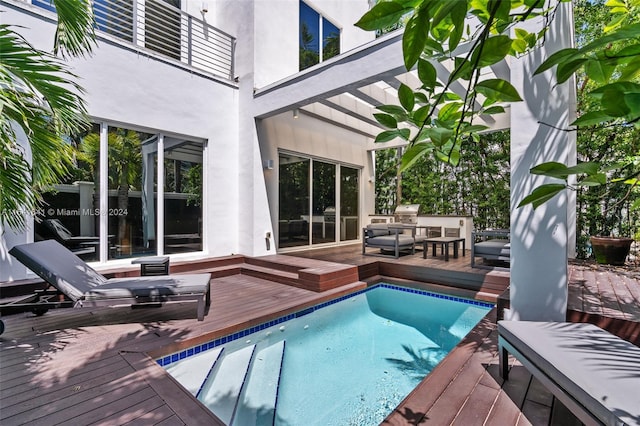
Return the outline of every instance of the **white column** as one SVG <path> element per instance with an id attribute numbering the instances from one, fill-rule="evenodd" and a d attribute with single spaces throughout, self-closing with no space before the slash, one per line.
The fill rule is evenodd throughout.
<path id="1" fill-rule="evenodd" d="M 511 105 L 511 310 L 505 313 L 506 318 L 516 320 L 564 321 L 566 317 L 567 299 L 569 235 L 576 235 L 570 228 L 576 222 L 570 219 L 575 213 L 575 204 L 565 192 L 534 210 L 530 205 L 522 208 L 517 208 L 518 203 L 535 188 L 541 184 L 556 181 L 549 178 L 531 175 L 528 169 L 543 162 L 554 161 L 571 164 L 575 164 L 575 133 L 566 131 L 574 117 L 575 103 L 574 79 L 557 86 L 552 70 L 533 77 L 533 72 L 544 59 L 557 50 L 573 45 L 573 23 L 570 3 L 562 3 L 547 33 L 544 46 L 528 55 L 511 62 L 511 81 L 525 101 Z M 522 27 L 533 33 L 540 28 L 541 23 L 529 22 Z"/>
<path id="2" fill-rule="evenodd" d="M 158 136 L 157 149 L 157 229 L 156 233 L 157 237 L 156 244 L 157 242 L 157 255 L 164 255 L 164 192 L 164 136 L 161 132 Z"/>
<path id="3" fill-rule="evenodd" d="M 108 247 L 109 243 L 108 234 L 108 194 L 109 190 L 108 183 L 108 124 L 103 121 L 100 125 L 100 144 L 99 167 L 99 180 L 100 196 L 99 200 L 100 208 L 99 222 L 100 250 L 100 254 L 99 258 L 100 262 L 106 262 L 108 259 Z"/>

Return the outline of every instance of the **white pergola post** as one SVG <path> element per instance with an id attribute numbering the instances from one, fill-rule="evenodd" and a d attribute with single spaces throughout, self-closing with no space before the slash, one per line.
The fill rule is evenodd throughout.
<path id="1" fill-rule="evenodd" d="M 574 246 L 569 240 L 574 237 L 575 198 L 565 192 L 534 210 L 530 205 L 522 208 L 516 208 L 521 200 L 540 184 L 558 181 L 530 174 L 530 168 L 543 162 L 554 161 L 575 165 L 576 132 L 567 131 L 575 116 L 575 84 L 573 78 L 561 85 L 557 85 L 554 72 L 549 71 L 533 77 L 534 70 L 553 52 L 573 45 L 573 23 L 570 3 L 563 3 L 551 24 L 542 47 L 531 54 L 511 62 L 511 82 L 525 100 L 511 105 L 511 284 L 510 289 L 511 307 L 504 317 L 514 320 L 566 321 L 568 285 L 568 250 Z M 533 32 L 538 31 L 541 23 L 526 23 L 523 28 Z"/>

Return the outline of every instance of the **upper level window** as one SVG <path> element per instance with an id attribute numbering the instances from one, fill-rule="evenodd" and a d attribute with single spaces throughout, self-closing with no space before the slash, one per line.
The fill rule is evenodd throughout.
<path id="1" fill-rule="evenodd" d="M 300 70 L 303 70 L 320 62 L 328 59 L 340 53 L 340 29 L 301 0 L 300 3 L 300 32 L 299 36 L 300 48 Z"/>

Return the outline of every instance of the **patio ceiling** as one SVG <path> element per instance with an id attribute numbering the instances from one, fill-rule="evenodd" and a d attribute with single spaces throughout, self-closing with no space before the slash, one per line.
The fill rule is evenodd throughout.
<path id="1" fill-rule="evenodd" d="M 416 69 L 406 72 L 402 55 L 402 29 L 312 67 L 274 84 L 255 90 L 254 97 L 254 116 L 258 119 L 264 119 L 288 111 L 294 111 L 371 138 L 367 150 L 374 150 L 407 145 L 406 141 L 399 139 L 384 143 L 374 143 L 375 136 L 385 129 L 374 119 L 373 114 L 379 111 L 374 108 L 383 104 L 400 105 L 396 90 L 403 83 L 415 90 L 421 86 Z M 494 116 L 479 116 L 475 123 L 486 125 L 491 131 L 510 128 L 509 108 L 505 105 L 507 113 Z M 481 79 L 500 78 L 510 80 L 510 66 L 503 60 L 489 69 Z M 451 72 L 452 60 L 441 62 L 433 61 L 440 83 L 446 82 Z M 450 89 L 460 96 L 464 96 L 467 90 L 461 83 L 455 82 Z M 461 46 L 455 51 L 462 52 L 469 49 L 469 43 Z"/>

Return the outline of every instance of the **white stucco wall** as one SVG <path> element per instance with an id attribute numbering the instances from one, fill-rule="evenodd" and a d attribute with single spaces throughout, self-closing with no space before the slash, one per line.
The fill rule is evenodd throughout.
<path id="1" fill-rule="evenodd" d="M 184 136 L 208 141 L 204 159 L 205 175 L 204 189 L 206 202 L 203 214 L 205 234 L 204 244 L 210 255 L 218 256 L 238 252 L 239 203 L 238 198 L 238 89 L 232 84 L 194 72 L 190 72 L 179 66 L 141 54 L 117 44 L 98 40 L 98 46 L 90 57 L 70 60 L 72 71 L 80 78 L 79 82 L 86 90 L 85 99 L 88 111 L 94 120 L 134 128 Z M 19 31 L 36 49 L 51 50 L 55 23 L 4 5 L 0 6 L 2 22 L 22 26 Z M 0 237 L 0 246 L 13 246 L 12 240 L 6 235 Z M 4 276 L 13 267 L 0 262 Z M 56 17 L 32 6 L 36 13 Z M 22 278 L 20 273 L 12 274 L 13 279 Z"/>
<path id="2" fill-rule="evenodd" d="M 299 72 L 299 0 L 255 0 L 255 87 L 260 88 Z M 325 16 L 341 30 L 341 54 L 374 39 L 374 33 L 361 30 L 354 25 L 367 10 L 369 6 L 367 0 L 306 0 L 307 4 L 315 10 Z"/>
<path id="3" fill-rule="evenodd" d="M 563 192 L 535 210 L 530 206 L 516 208 L 522 199 L 540 184 L 558 181 L 530 174 L 530 168 L 543 162 L 554 161 L 575 165 L 575 132 L 565 132 L 575 115 L 573 110 L 575 95 L 573 78 L 561 85 L 557 84 L 552 70 L 533 77 L 534 70 L 552 53 L 562 48 L 571 47 L 573 38 L 571 32 L 571 5 L 563 2 L 547 34 L 543 47 L 522 58 L 512 61 L 511 83 L 517 88 L 524 101 L 511 104 L 511 127 L 518 130 L 511 133 L 511 310 L 505 316 L 509 319 L 524 320 L 564 321 L 566 317 L 568 290 L 568 254 L 572 246 L 568 239 L 575 234 L 571 227 L 575 225 L 575 203 Z M 529 31 L 538 31 L 540 23 L 528 22 L 525 28 Z"/>
<path id="4" fill-rule="evenodd" d="M 275 168 L 271 170 L 265 169 L 261 172 L 264 174 L 273 226 L 277 229 L 279 207 L 278 188 L 278 154 L 280 150 L 312 157 L 319 160 L 338 163 L 360 169 L 360 213 L 361 221 L 366 220 L 367 209 L 373 195 L 373 183 L 368 181 L 372 171 L 370 157 L 365 148 L 368 141 L 366 137 L 325 123 L 301 113 L 297 119 L 293 119 L 293 114 L 287 112 L 261 121 L 259 127 L 262 160 L 273 160 Z"/>

